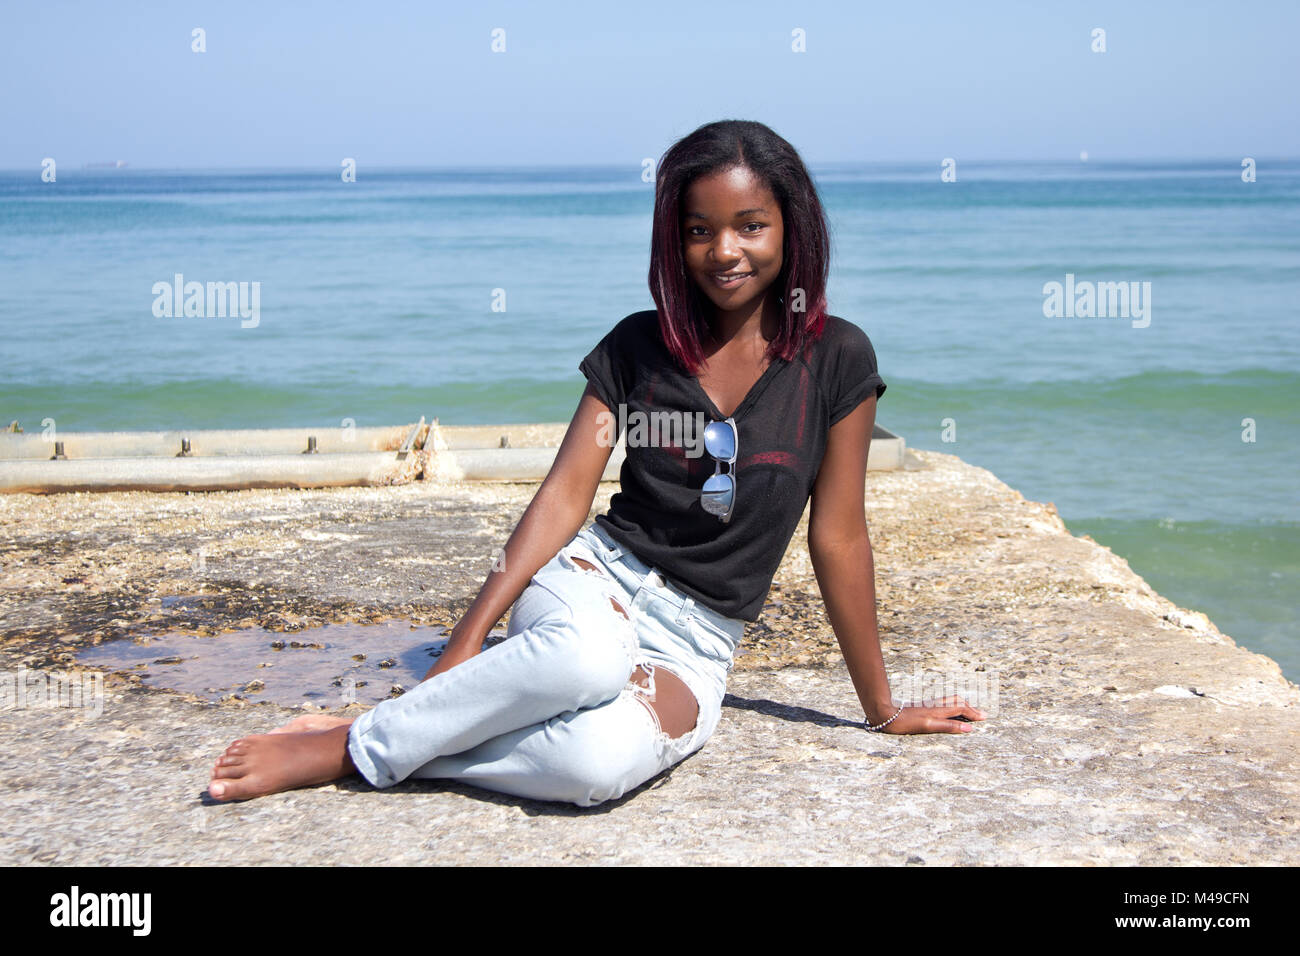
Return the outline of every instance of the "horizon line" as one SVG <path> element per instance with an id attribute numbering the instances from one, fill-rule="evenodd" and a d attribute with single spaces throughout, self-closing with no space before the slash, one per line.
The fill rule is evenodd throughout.
<path id="1" fill-rule="evenodd" d="M 959 165 L 1027 164 L 1044 164 L 1079 167 L 1136 164 L 1215 164 L 1223 162 L 1239 165 L 1242 157 L 1208 156 L 1114 156 L 1083 159 L 1076 157 L 1001 158 L 983 157 L 958 160 Z M 453 164 L 357 163 L 358 168 L 380 171 L 507 171 L 596 169 L 607 170 L 639 168 L 639 163 L 630 161 L 626 164 L 615 162 Z M 115 159 L 63 164 L 68 170 L 117 172 L 123 170 L 154 172 L 312 171 L 327 170 L 335 173 L 338 167 L 306 164 L 257 164 L 153 166 L 132 164 L 130 160 Z M 838 167 L 905 167 L 926 168 L 940 166 L 943 159 L 923 159 L 804 160 L 810 169 Z M 0 173 L 28 173 L 42 169 L 39 159 L 30 166 L 0 166 Z M 1283 164 L 1300 162 L 1300 156 L 1267 157 L 1266 162 Z M 1259 163 L 1259 155 L 1251 156 Z"/>

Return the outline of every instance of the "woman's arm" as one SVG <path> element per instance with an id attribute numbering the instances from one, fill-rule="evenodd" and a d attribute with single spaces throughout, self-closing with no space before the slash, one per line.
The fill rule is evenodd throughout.
<path id="1" fill-rule="evenodd" d="M 879 643 L 873 556 L 865 516 L 865 486 L 867 459 L 875 419 L 876 395 L 872 395 L 830 429 L 827 447 L 814 485 L 808 539 L 810 555 L 829 618 L 869 725 L 890 719 L 898 709 L 892 700 Z M 906 707 L 886 729 L 892 733 L 962 732 L 975 729 L 973 725 L 953 718 L 960 714 L 972 720 L 984 719 L 983 713 L 955 698 L 948 707 Z"/>
<path id="2" fill-rule="evenodd" d="M 492 569 L 472 605 L 451 631 L 446 649 L 424 679 L 434 676 L 478 654 L 489 631 L 520 596 L 537 570 L 549 561 L 582 526 L 590 512 L 600 480 L 613 448 L 600 443 L 601 414 L 610 412 L 588 384 L 548 474 L 505 544 L 501 567 Z"/>

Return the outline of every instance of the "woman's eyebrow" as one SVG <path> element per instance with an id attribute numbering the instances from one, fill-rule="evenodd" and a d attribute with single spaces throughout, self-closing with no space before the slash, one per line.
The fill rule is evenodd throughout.
<path id="1" fill-rule="evenodd" d="M 734 214 L 733 218 L 739 218 L 756 214 L 769 215 L 768 211 L 764 208 L 753 208 L 739 211 Z M 686 212 L 686 218 L 692 218 L 707 219 L 708 217 L 698 212 Z"/>

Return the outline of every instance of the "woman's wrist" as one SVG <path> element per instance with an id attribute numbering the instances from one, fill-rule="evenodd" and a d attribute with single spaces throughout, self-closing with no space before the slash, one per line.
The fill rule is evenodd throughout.
<path id="1" fill-rule="evenodd" d="M 450 638 L 437 660 L 426 674 L 424 679 L 440 674 L 478 654 L 482 648 L 482 640 L 474 641 L 463 636 Z"/>
<path id="2" fill-rule="evenodd" d="M 869 726 L 877 725 L 892 718 L 899 712 L 901 702 L 896 702 L 891 698 L 885 698 L 880 700 L 870 702 L 864 705 L 865 722 Z"/>
<path id="3" fill-rule="evenodd" d="M 448 640 L 443 652 L 444 656 L 449 656 L 459 660 L 466 659 L 475 655 L 480 651 L 489 631 L 462 620 L 448 632 Z"/>

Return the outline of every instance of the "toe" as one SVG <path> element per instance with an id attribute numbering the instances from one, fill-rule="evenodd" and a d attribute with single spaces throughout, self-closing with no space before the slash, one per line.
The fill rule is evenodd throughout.
<path id="1" fill-rule="evenodd" d="M 213 798 L 219 800 L 229 800 L 238 799 L 246 795 L 248 787 L 237 780 L 220 780 L 211 782 L 208 791 Z"/>

